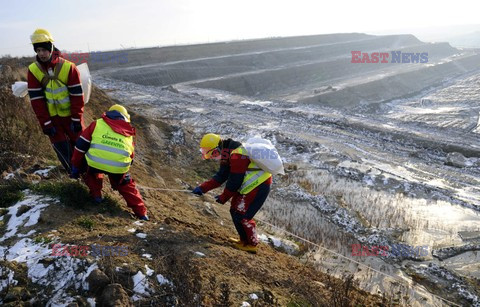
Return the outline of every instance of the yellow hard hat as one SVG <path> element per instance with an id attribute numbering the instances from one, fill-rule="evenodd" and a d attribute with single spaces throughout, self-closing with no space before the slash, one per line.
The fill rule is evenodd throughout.
<path id="1" fill-rule="evenodd" d="M 209 134 L 204 135 L 201 141 L 200 142 L 200 150 L 202 154 L 203 159 L 209 159 L 212 155 L 213 151 L 219 146 L 221 139 L 219 135 L 211 133 L 207 133 Z"/>
<path id="2" fill-rule="evenodd" d="M 34 32 L 30 37 L 32 45 L 33 44 L 47 42 L 54 42 L 54 40 L 52 36 L 48 30 L 39 28 L 34 31 Z"/>
<path id="3" fill-rule="evenodd" d="M 122 106 L 118 104 L 115 104 L 109 108 L 109 111 L 116 111 L 123 115 L 128 123 L 129 121 L 130 123 L 130 116 L 125 107 Z"/>

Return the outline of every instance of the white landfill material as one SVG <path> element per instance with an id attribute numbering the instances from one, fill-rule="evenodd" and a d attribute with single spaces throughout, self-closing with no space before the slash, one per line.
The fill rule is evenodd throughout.
<path id="1" fill-rule="evenodd" d="M 268 140 L 264 139 L 259 136 L 254 136 L 256 137 L 249 138 L 244 145 L 250 159 L 258 165 L 261 169 L 274 175 L 279 174 L 285 174 L 282 160 L 276 149 L 272 143 Z"/>
<path id="2" fill-rule="evenodd" d="M 27 82 L 21 81 L 17 81 L 13 84 L 12 85 L 12 91 L 14 95 L 14 96 L 22 98 L 26 96 L 28 93 L 28 86 Z"/>
<path id="3" fill-rule="evenodd" d="M 84 100 L 86 104 L 89 100 L 91 92 L 92 84 L 91 77 L 87 63 L 83 63 L 77 66 L 77 67 L 79 71 L 80 75 L 81 84 L 84 95 Z"/>

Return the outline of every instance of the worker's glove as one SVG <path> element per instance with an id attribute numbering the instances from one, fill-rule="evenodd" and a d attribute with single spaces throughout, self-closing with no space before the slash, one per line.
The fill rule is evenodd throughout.
<path id="1" fill-rule="evenodd" d="M 215 196 L 215 198 L 216 202 L 223 205 L 225 202 L 222 200 L 221 195 L 219 195 Z"/>
<path id="2" fill-rule="evenodd" d="M 197 187 L 193 189 L 192 193 L 196 195 L 200 195 L 199 196 L 203 195 L 203 193 L 202 189 L 198 186 Z"/>
<path id="3" fill-rule="evenodd" d="M 74 179 L 78 179 L 80 177 L 80 173 L 79 169 L 74 166 L 72 166 L 70 176 L 70 178 Z"/>
<path id="4" fill-rule="evenodd" d="M 56 134 L 56 130 L 55 127 L 54 127 L 50 126 L 52 127 L 46 128 L 43 129 L 43 133 L 48 136 L 52 137 Z"/>
<path id="5" fill-rule="evenodd" d="M 70 129 L 71 127 L 71 129 L 74 133 L 78 133 L 78 132 L 82 131 L 82 126 L 80 122 L 78 121 L 72 121 L 71 124 Z"/>

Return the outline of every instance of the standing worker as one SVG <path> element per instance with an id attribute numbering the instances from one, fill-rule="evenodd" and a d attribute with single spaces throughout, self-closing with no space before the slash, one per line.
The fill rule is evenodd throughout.
<path id="1" fill-rule="evenodd" d="M 84 98 L 80 80 L 80 76 L 75 64 L 60 57 L 60 52 L 53 44 L 54 40 L 49 31 L 37 28 L 30 38 L 36 55 L 36 61 L 28 66 L 28 91 L 32 107 L 36 115 L 44 134 L 48 136 L 59 159 L 66 170 L 70 173 L 72 168 L 70 163 L 75 143 L 83 128 Z"/>
<path id="2" fill-rule="evenodd" d="M 230 139 L 222 140 L 220 136 L 215 134 L 209 133 L 204 136 L 200 143 L 200 147 L 203 159 L 213 159 L 220 160 L 220 169 L 211 179 L 203 183 L 191 192 L 197 195 L 201 195 L 226 183 L 225 189 L 221 195 L 215 196 L 216 201 L 222 205 L 231 199 L 230 213 L 236 229 L 241 239 L 229 238 L 229 241 L 233 242 L 235 248 L 252 253 L 257 253 L 258 238 L 256 232 L 256 225 L 253 219 L 255 215 L 263 205 L 270 191 L 270 187 L 272 182 L 272 175 L 261 169 L 253 162 L 249 158 L 245 148 L 243 148 L 241 143 Z"/>
<path id="3" fill-rule="evenodd" d="M 79 178 L 81 170 L 86 170 L 86 174 L 83 178 L 90 191 L 91 195 L 98 204 L 102 201 L 102 187 L 104 174 L 108 175 L 112 188 L 120 193 L 126 201 L 128 206 L 132 209 L 137 217 L 142 220 L 148 220 L 147 211 L 142 198 L 136 187 L 135 183 L 128 172 L 133 161 L 134 153 L 134 142 L 135 130 L 130 124 L 130 116 L 127 111 L 123 106 L 116 104 L 109 108 L 108 112 L 104 113 L 101 118 L 93 122 L 83 131 L 76 144 L 72 161 L 72 178 Z"/>

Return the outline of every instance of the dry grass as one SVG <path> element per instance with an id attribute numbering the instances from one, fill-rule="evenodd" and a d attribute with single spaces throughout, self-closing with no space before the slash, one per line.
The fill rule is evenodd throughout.
<path id="1" fill-rule="evenodd" d="M 120 244 L 129 246 L 129 257 L 103 257 L 98 264 L 113 283 L 120 283 L 129 295 L 133 295 L 132 277 L 140 270 L 145 271 L 145 263 L 172 282 L 173 286 L 157 284 L 154 276 L 149 278 L 149 284 L 156 292 L 136 304 L 141 305 L 218 306 L 238 305 L 247 300 L 254 306 L 329 306 L 331 297 L 342 303 L 342 295 L 348 295 L 351 307 L 355 301 L 373 305 L 381 299 L 355 290 L 353 283 L 344 283 L 315 270 L 312 265 L 304 265 L 296 258 L 279 252 L 266 245 L 261 245 L 259 254 L 255 256 L 233 249 L 225 240 L 234 233 L 227 206 L 215 206 L 216 216 L 205 214 L 205 202 L 213 202 L 210 196 L 198 198 L 186 194 L 151 191 L 142 191 L 152 220 L 141 227 L 132 224 L 121 197 L 108 188 L 103 191 L 112 198 L 112 212 L 108 206 L 92 204 L 84 185 L 67 179 L 65 174 L 60 172 L 53 179 L 43 180 L 32 189 L 39 193 L 52 195 L 61 199 L 61 204 L 54 204 L 45 209 L 36 228 L 38 240 L 42 241 L 52 229 L 57 229 L 61 242 L 79 245 L 101 244 L 105 245 Z M 132 176 L 139 184 L 152 187 L 184 188 L 193 186 L 213 173 L 216 165 L 202 161 L 192 144 L 197 144 L 198 138 L 189 127 L 181 127 L 185 135 L 185 144 L 174 143 L 173 133 L 180 128 L 164 122 L 143 117 L 132 112 L 132 121 L 138 132 L 137 145 L 137 157 L 132 168 Z M 41 166 L 47 159 L 56 160 L 47 138 L 42 135 L 27 99 L 19 101 L 12 97 L 6 84 L 17 78 L 24 67 L 14 69 L 7 81 L 0 82 L 0 129 L 5 129 L 0 144 L 2 153 L 9 152 L 14 154 L 10 160 L 0 156 L 0 171 L 21 167 L 25 169 L 38 162 Z M 86 107 L 85 121 L 87 125 L 115 103 L 103 92 L 94 87 L 91 100 Z M 132 227 L 147 234 L 147 240 L 142 240 L 126 230 Z M 1 202 L 10 204 L 22 196 L 13 189 L 10 196 Z M 145 252 L 153 255 L 153 261 L 148 261 L 141 257 Z M 255 301 L 247 299 L 250 293 L 256 293 L 260 299 Z M 115 268 L 124 262 L 129 264 L 119 273 Z M 331 280 L 333 285 L 330 290 L 325 286 L 326 280 Z M 207 255 L 203 257 L 195 256 L 197 250 Z"/>

